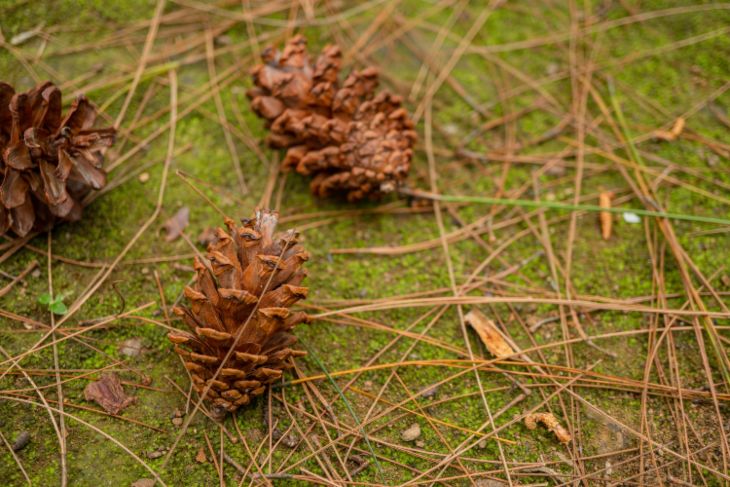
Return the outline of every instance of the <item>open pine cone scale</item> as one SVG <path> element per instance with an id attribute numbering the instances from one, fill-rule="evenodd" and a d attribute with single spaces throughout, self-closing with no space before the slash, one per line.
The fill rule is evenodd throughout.
<path id="1" fill-rule="evenodd" d="M 0 82 L 0 172 L 2 179 L 0 186 L 0 235 L 10 230 L 19 236 L 24 236 L 34 229 L 41 230 L 47 229 L 58 219 L 73 221 L 81 217 L 81 201 L 92 189 L 97 190 L 106 185 L 106 174 L 101 167 L 105 150 L 113 144 L 115 135 L 114 128 L 92 129 L 96 116 L 96 110 L 84 96 L 77 96 L 65 117 L 62 117 L 62 102 L 60 90 L 50 82 L 46 82 L 25 93 L 18 93 L 8 84 Z"/>
<path id="2" fill-rule="evenodd" d="M 243 227 L 230 220 L 225 221 L 229 230 L 217 229 L 215 242 L 209 245 L 206 263 L 197 258 L 195 262 L 196 278 L 194 285 L 183 291 L 190 307 L 175 307 L 174 312 L 182 318 L 192 332 L 174 331 L 168 335 L 191 374 L 195 389 L 201 394 L 209 387 L 206 398 L 213 403 L 215 413 L 219 415 L 234 411 L 265 391 L 266 386 L 279 379 L 284 371 L 293 366 L 291 359 L 305 353 L 291 348 L 297 341 L 291 333 L 292 327 L 307 320 L 306 313 L 289 311 L 291 307 L 306 296 L 308 290 L 300 285 L 306 274 L 302 266 L 309 256 L 297 242 L 297 235 L 293 232 L 275 235 L 277 216 L 275 212 L 259 211 L 254 219 L 243 220 Z M 222 363 L 232 346 L 234 351 L 221 369 Z"/>

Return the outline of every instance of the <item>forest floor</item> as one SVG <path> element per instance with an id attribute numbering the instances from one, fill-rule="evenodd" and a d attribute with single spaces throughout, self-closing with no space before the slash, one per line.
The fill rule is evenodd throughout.
<path id="1" fill-rule="evenodd" d="M 0 78 L 23 90 L 49 78 L 63 88 L 65 105 L 83 92 L 101 109 L 100 125 L 121 122 L 117 143 L 107 155 L 109 185 L 85 210 L 84 219 L 24 241 L 0 239 L 0 330 L 0 477 L 2 485 L 143 486 L 146 478 L 164 485 L 593 485 L 729 485 L 730 388 L 727 349 L 730 337 L 730 225 L 697 221 L 696 215 L 730 220 L 730 4 L 676 0 L 510 1 L 426 0 L 239 0 L 197 1 L 4 0 L 0 9 Z M 218 424 L 193 408 L 189 378 L 166 337 L 168 327 L 183 327 L 168 312 L 190 280 L 199 234 L 223 218 L 194 188 L 233 218 L 249 217 L 258 205 L 278 209 L 282 228 L 298 228 L 311 258 L 306 264 L 310 294 L 304 305 L 314 320 L 295 329 L 307 356 L 297 360 L 297 370 L 249 407 Z M 260 50 L 296 33 L 306 34 L 312 54 L 329 42 L 341 45 L 347 70 L 373 64 L 380 69 L 383 86 L 403 96 L 420 134 L 408 188 L 448 196 L 471 196 L 471 201 L 414 199 L 399 195 L 360 204 L 311 197 L 306 177 L 278 170 L 282 154 L 263 145 L 265 129 L 245 97 Z M 135 403 L 114 417 L 84 399 L 83 389 L 102 372 L 116 371 Z M 481 310 L 510 342 L 515 355 L 496 361 L 464 319 L 471 309 Z M 613 206 L 636 211 L 613 213 L 611 238 L 603 239 L 596 210 L 555 210 L 553 205 L 595 205 L 610 192 Z M 551 411 L 573 438 L 564 445 L 547 428 L 527 429 L 525 415 Z M 162 224 L 185 206 L 191 214 L 184 238 L 166 242 Z M 62 299 L 69 311 L 54 317 L 38 299 L 49 293 Z M 31 437 L 16 454 L 9 447 L 25 431 Z M 643 210 L 671 212 L 678 218 L 636 215 Z M 497 197 L 499 205 L 477 200 Z"/>

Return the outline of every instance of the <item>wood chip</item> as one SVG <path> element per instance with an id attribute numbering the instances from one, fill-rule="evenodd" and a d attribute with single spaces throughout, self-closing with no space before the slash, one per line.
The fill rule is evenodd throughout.
<path id="1" fill-rule="evenodd" d="M 189 207 L 184 206 L 173 216 L 166 221 L 163 227 L 166 233 L 165 241 L 171 242 L 179 238 L 189 223 Z"/>
<path id="2" fill-rule="evenodd" d="M 136 397 L 129 396 L 125 393 L 118 375 L 114 373 L 102 375 L 100 380 L 89 383 L 84 390 L 84 398 L 88 401 L 94 401 L 100 405 L 108 413 L 115 415 L 119 414 L 123 409 L 136 402 Z"/>
<path id="3" fill-rule="evenodd" d="M 544 424 L 547 428 L 555 434 L 559 442 L 565 444 L 569 443 L 572 438 L 569 432 L 563 427 L 552 413 L 530 413 L 524 419 L 524 423 L 529 430 L 533 430 L 537 428 L 537 424 L 540 423 Z"/>
<path id="4" fill-rule="evenodd" d="M 465 317 L 466 322 L 475 330 L 486 347 L 491 354 L 498 358 L 503 358 L 513 355 L 515 352 L 506 341 L 501 334 L 493 321 L 489 319 L 476 309 L 472 309 Z"/>
<path id="5" fill-rule="evenodd" d="M 606 211 L 599 212 L 599 219 L 602 238 L 605 240 L 609 240 L 612 233 L 612 216 L 610 212 Z M 602 208 L 611 208 L 611 201 L 614 196 L 612 192 L 601 192 L 599 195 L 599 206 Z"/>

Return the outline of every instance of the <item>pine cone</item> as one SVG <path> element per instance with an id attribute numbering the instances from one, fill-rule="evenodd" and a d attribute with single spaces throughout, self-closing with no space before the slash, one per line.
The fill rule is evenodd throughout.
<path id="1" fill-rule="evenodd" d="M 10 230 L 22 238 L 32 230 L 47 230 L 58 220 L 74 221 L 79 219 L 82 211 L 80 201 L 93 189 L 99 190 L 106 185 L 106 174 L 101 167 L 105 150 L 113 144 L 115 133 L 114 128 L 92 129 L 97 111 L 83 95 L 75 99 L 67 115 L 62 118 L 61 92 L 52 82 L 45 82 L 25 93 L 16 93 L 10 85 L 0 82 L 0 173 L 3 177 L 0 189 L 0 236 Z"/>
<path id="2" fill-rule="evenodd" d="M 407 175 L 413 153 L 412 148 L 417 136 L 413 124 L 401 103 L 401 98 L 387 92 L 375 93 L 378 83 L 378 71 L 372 67 L 352 72 L 340 86 L 338 79 L 341 62 L 341 53 L 338 46 L 326 46 L 314 65 L 310 63 L 306 48 L 306 40 L 300 35 L 289 40 L 283 52 L 270 48 L 261 55 L 264 63 L 251 70 L 255 86 L 247 94 L 256 113 L 266 120 L 270 133 L 266 140 L 272 147 L 289 149 L 282 165 L 305 175 L 313 175 L 311 189 L 315 195 L 322 197 L 343 192 L 350 201 L 377 196 L 395 190 Z"/>
<path id="3" fill-rule="evenodd" d="M 181 317 L 193 333 L 174 331 L 167 336 L 176 346 L 175 351 L 181 355 L 192 377 L 195 389 L 200 393 L 210 384 L 206 399 L 213 402 L 213 412 L 219 416 L 236 410 L 264 392 L 266 386 L 281 378 L 283 370 L 293 367 L 292 358 L 306 353 L 290 348 L 297 340 L 290 330 L 294 326 L 308 319 L 304 312 L 290 312 L 289 308 L 307 295 L 308 289 L 299 285 L 306 275 L 301 267 L 309 255 L 297 242 L 297 234 L 291 231 L 273 236 L 278 218 L 277 212 L 258 210 L 254 219 L 242 220 L 243 226 L 239 227 L 231 220 L 226 221 L 228 232 L 218 227 L 215 241 L 208 246 L 207 263 L 195 259 L 196 283 L 183 291 L 191 307 L 175 307 L 174 312 Z M 213 377 L 232 346 L 234 351 L 218 375 Z"/>

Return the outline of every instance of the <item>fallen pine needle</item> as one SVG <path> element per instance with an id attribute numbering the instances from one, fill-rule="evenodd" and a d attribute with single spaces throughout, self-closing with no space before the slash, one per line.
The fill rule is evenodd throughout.
<path id="1" fill-rule="evenodd" d="M 531 413 L 524 417 L 524 423 L 529 430 L 535 430 L 538 423 L 542 423 L 551 431 L 555 434 L 560 443 L 566 444 L 570 442 L 572 438 L 569 432 L 563 427 L 552 413 Z"/>

